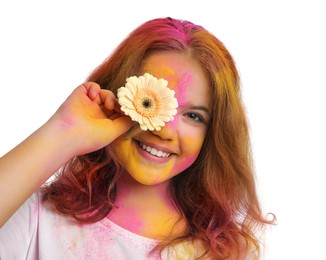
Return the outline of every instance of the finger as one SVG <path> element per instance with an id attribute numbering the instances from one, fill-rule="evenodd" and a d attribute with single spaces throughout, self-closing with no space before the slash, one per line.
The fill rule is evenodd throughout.
<path id="1" fill-rule="evenodd" d="M 124 116 L 126 116 L 120 113 L 114 112 L 116 111 L 111 111 L 109 115 L 108 116 L 109 119 L 114 120 L 120 117 Z"/>
<path id="2" fill-rule="evenodd" d="M 116 131 L 115 130 L 113 136 L 113 140 L 120 136 L 122 134 L 128 131 L 133 125 L 137 124 L 137 123 L 131 120 L 130 117 L 124 116 L 120 116 L 122 117 L 119 117 L 114 120 L 113 119 L 114 128 Z"/>
<path id="3" fill-rule="evenodd" d="M 88 97 L 91 99 L 96 101 L 96 98 L 98 102 L 99 101 L 98 96 L 99 93 L 101 89 L 99 85 L 100 84 L 98 84 L 94 82 L 86 82 L 82 85 L 86 88 Z"/>
<path id="4" fill-rule="evenodd" d="M 122 115 L 118 113 L 113 110 L 108 110 L 104 108 L 102 108 L 102 109 L 108 119 L 109 118 L 111 120 L 113 120 L 121 116 Z"/>
<path id="5" fill-rule="evenodd" d="M 124 113 L 121 109 L 121 108 L 120 104 L 116 101 L 114 108 L 114 109 L 117 113 L 124 114 Z"/>
<path id="6" fill-rule="evenodd" d="M 102 89 L 99 93 L 100 98 L 105 108 L 109 110 L 113 110 L 117 101 L 115 96 L 112 91 Z"/>

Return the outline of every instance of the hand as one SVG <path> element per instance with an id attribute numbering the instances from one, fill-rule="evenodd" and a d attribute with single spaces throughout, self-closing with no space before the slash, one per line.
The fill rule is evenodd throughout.
<path id="1" fill-rule="evenodd" d="M 135 124 L 131 119 L 121 113 L 116 99 L 113 93 L 107 90 L 100 89 L 99 84 L 88 82 L 77 87 L 51 118 L 22 142 L 6 154 L 0 160 L 0 228 L 28 197 L 38 189 L 46 180 L 69 160 L 75 156 L 94 151 L 99 149 L 107 145 Z"/>
<path id="2" fill-rule="evenodd" d="M 108 90 L 101 89 L 99 85 L 93 82 L 86 82 L 75 89 L 50 120 L 58 122 L 62 131 L 66 131 L 70 136 L 71 141 L 68 145 L 72 145 L 75 151 L 76 155 L 79 155 L 97 150 L 109 144 L 135 124 L 130 118 L 126 116 L 120 111 L 120 107 L 114 94 Z"/>

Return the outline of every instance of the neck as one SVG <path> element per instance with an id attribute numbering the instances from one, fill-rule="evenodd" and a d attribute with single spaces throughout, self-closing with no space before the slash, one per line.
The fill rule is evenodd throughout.
<path id="1" fill-rule="evenodd" d="M 115 205 L 109 215 L 109 219 L 120 226 L 136 234 L 155 239 L 161 240 L 165 237 L 182 230 L 184 221 L 177 222 L 181 216 L 176 209 L 168 191 L 169 186 L 169 182 L 166 182 L 155 185 L 144 185 L 139 183 L 134 180 L 123 175 L 118 181 L 117 186 L 117 195 Z"/>

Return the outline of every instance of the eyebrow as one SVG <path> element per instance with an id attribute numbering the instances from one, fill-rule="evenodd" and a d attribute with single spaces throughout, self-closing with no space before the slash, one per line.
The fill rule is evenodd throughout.
<path id="1" fill-rule="evenodd" d="M 208 108 L 206 106 L 202 105 L 189 105 L 189 108 L 192 109 L 197 110 L 201 110 L 207 113 L 208 115 L 209 116 L 210 116 L 210 112 Z M 182 105 L 179 107 L 187 107 L 187 105 Z"/>

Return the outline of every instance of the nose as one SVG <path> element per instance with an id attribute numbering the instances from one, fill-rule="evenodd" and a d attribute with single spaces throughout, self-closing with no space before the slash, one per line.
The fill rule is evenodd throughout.
<path id="1" fill-rule="evenodd" d="M 164 140 L 173 140 L 177 133 L 177 129 L 176 124 L 177 126 L 176 117 L 173 121 L 167 122 L 166 123 L 164 127 L 162 127 L 160 131 L 155 130 L 154 129 L 153 134 L 159 137 Z"/>

